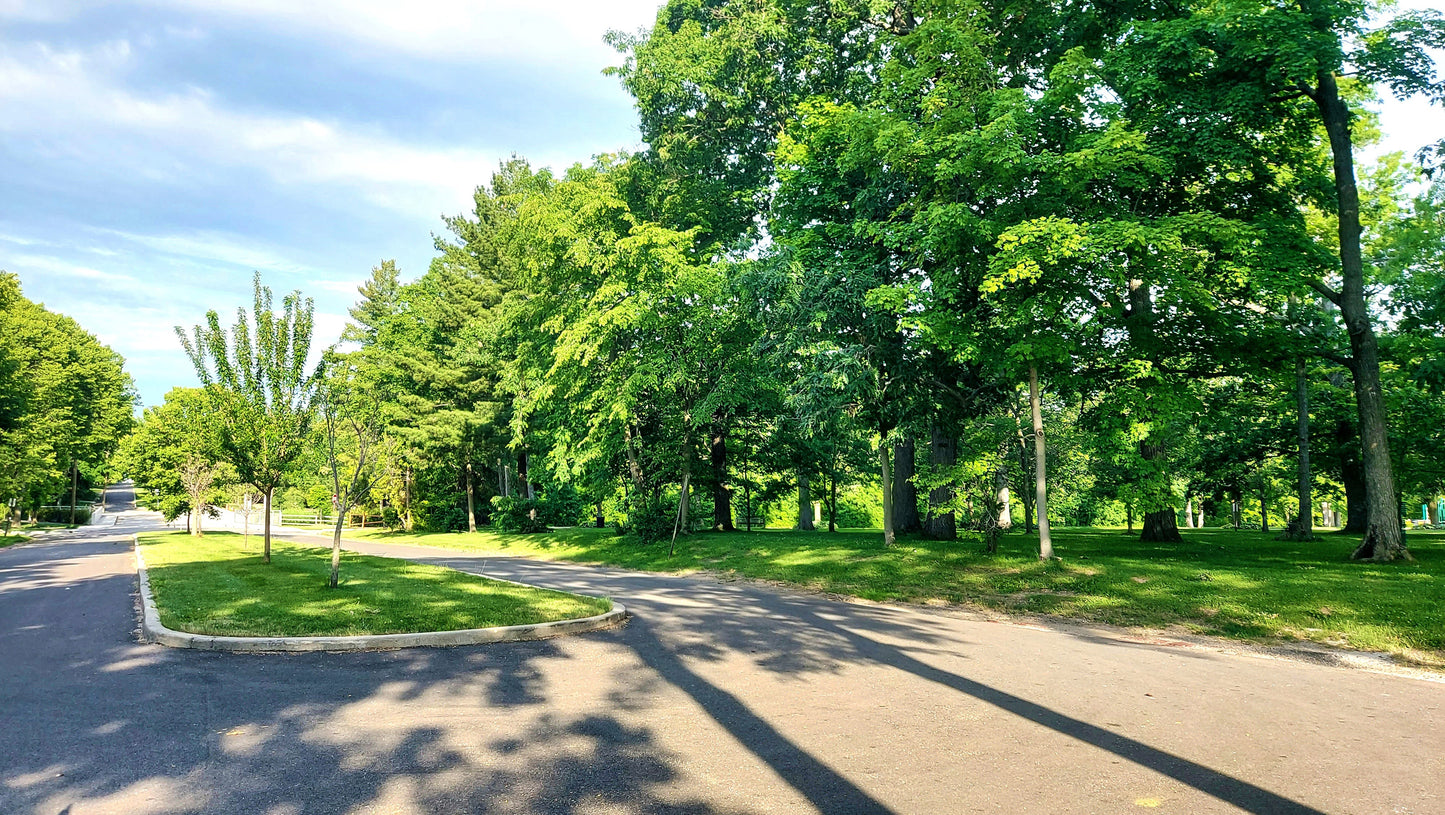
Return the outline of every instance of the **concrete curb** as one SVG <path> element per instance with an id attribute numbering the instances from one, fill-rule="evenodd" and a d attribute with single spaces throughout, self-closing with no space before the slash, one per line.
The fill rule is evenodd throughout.
<path id="1" fill-rule="evenodd" d="M 352 636 L 286 637 L 248 637 L 203 635 L 169 629 L 162 624 L 152 593 L 137 536 L 133 537 L 142 606 L 142 636 L 144 640 L 171 647 L 234 652 L 347 652 L 422 647 L 441 647 L 535 640 L 615 628 L 625 623 L 627 616 L 626 608 L 615 601 L 608 612 L 590 617 L 536 624 L 448 631 Z"/>

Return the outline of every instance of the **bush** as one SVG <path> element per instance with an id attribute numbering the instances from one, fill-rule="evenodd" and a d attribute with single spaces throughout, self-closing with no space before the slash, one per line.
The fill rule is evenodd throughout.
<path id="1" fill-rule="evenodd" d="M 464 531 L 468 530 L 467 514 L 464 508 L 453 506 L 447 506 L 434 509 L 426 518 L 425 527 L 432 531 Z"/>
<path id="2" fill-rule="evenodd" d="M 40 509 L 37 514 L 37 520 L 41 522 L 66 524 L 70 523 L 70 508 L 66 507 L 48 507 Z M 89 524 L 91 516 L 91 508 L 83 506 L 77 506 L 75 510 L 75 524 L 80 525 Z"/>
<path id="3" fill-rule="evenodd" d="M 541 514 L 539 502 L 534 500 L 522 499 L 506 496 L 495 496 L 490 500 L 493 508 L 491 521 L 494 528 L 504 532 L 524 533 L 545 532 L 550 530 Z"/>
<path id="4" fill-rule="evenodd" d="M 837 511 L 837 525 L 841 528 L 876 528 L 882 525 L 881 497 L 876 490 L 866 491 L 859 485 L 855 485 L 839 491 Z M 823 518 L 826 524 L 826 508 Z"/>
<path id="5" fill-rule="evenodd" d="M 387 527 L 389 531 L 395 531 L 403 526 L 404 519 L 395 507 L 389 505 L 382 508 L 381 513 L 381 520 L 383 525 Z"/>
<path id="6" fill-rule="evenodd" d="M 628 497 L 626 521 L 618 524 L 619 531 L 635 533 L 641 543 L 647 544 L 671 538 L 676 520 L 676 506 L 660 496 L 646 496 L 633 493 Z"/>

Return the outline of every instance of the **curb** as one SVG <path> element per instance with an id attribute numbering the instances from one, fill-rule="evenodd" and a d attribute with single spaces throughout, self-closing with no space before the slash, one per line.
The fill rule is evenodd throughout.
<path id="1" fill-rule="evenodd" d="M 628 616 L 624 605 L 614 602 L 608 612 L 590 617 L 524 625 L 432 632 L 347 636 L 283 637 L 248 637 L 193 634 L 168 628 L 161 623 L 137 537 L 133 536 L 142 608 L 141 634 L 143 640 L 170 647 L 217 651 L 258 653 L 265 652 L 348 652 L 421 647 L 442 647 L 536 640 L 614 628 L 624 624 Z"/>

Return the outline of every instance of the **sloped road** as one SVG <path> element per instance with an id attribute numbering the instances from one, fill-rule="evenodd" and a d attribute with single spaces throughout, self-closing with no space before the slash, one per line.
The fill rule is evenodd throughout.
<path id="1" fill-rule="evenodd" d="M 613 596 L 636 615 L 624 629 L 544 642 L 361 654 L 233 655 L 171 650 L 137 643 L 129 536 L 145 519 L 123 514 L 121 523 L 0 551 L 0 813 L 575 813 L 865 813 L 1070 812 L 1445 813 L 1445 684 L 1346 669 L 1141 643 L 1086 629 L 1055 631 L 779 592 L 758 586 L 371 544 L 356 545 L 539 585 Z"/>

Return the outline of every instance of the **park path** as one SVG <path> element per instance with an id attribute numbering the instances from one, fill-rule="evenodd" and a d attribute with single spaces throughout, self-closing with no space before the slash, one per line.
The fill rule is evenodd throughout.
<path id="1" fill-rule="evenodd" d="M 134 579 L 127 535 L 148 521 L 125 513 L 118 528 L 91 528 L 0 552 L 0 808 L 5 813 L 552 813 L 867 813 L 1068 812 L 1445 813 L 1445 684 L 1342 668 L 1138 642 L 1085 628 L 1053 630 L 790 593 L 757 585 L 463 554 L 419 547 L 358 542 L 354 548 L 414 558 L 534 584 L 614 597 L 635 614 L 625 629 L 540 642 L 358 654 L 234 655 L 172 650 L 135 642 Z"/>

